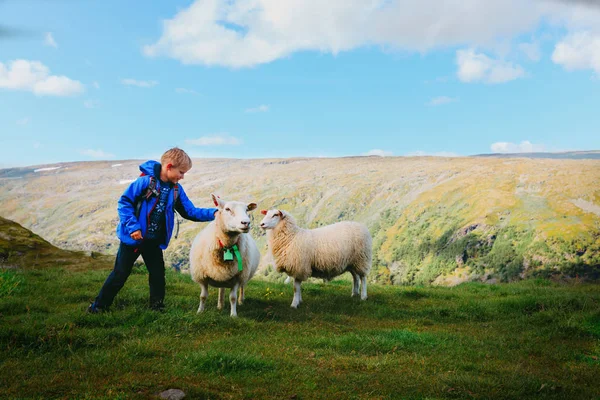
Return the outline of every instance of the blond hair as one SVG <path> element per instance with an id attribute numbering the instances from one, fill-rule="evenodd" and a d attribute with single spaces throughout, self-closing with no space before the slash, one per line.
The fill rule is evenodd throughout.
<path id="1" fill-rule="evenodd" d="M 192 165 L 191 159 L 185 151 L 177 147 L 175 147 L 168 150 L 162 155 L 161 160 L 161 165 L 166 165 L 170 163 L 175 167 L 179 167 L 187 170 L 191 169 Z"/>

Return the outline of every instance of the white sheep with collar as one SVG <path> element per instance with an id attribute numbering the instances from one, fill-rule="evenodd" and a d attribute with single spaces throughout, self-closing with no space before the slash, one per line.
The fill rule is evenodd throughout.
<path id="1" fill-rule="evenodd" d="M 218 208 L 214 220 L 199 233 L 194 240 L 190 252 L 190 277 L 201 286 L 200 302 L 198 313 L 204 311 L 209 286 L 219 287 L 218 309 L 222 309 L 224 300 L 224 288 L 231 288 L 230 297 L 231 317 L 237 317 L 236 303 L 242 305 L 245 298 L 245 286 L 255 273 L 258 267 L 260 259 L 260 253 L 254 239 L 249 235 L 250 225 L 250 219 L 248 213 L 257 207 L 256 203 L 244 203 L 236 201 L 224 201 L 214 194 L 211 194 L 213 201 Z M 233 245 L 236 245 L 242 258 L 242 271 L 238 267 L 238 259 L 233 250 Z M 232 260 L 225 260 L 226 251 L 233 255 Z M 239 297 L 237 293 L 239 288 Z"/>

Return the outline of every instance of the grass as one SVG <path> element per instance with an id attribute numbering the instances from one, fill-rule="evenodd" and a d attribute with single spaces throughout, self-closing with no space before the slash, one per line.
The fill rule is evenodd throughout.
<path id="1" fill-rule="evenodd" d="M 0 269 L 0 398 L 129 399 L 155 398 L 159 392 L 172 388 L 182 389 L 190 399 L 280 399 L 284 398 L 311 399 L 345 398 L 350 399 L 524 399 L 599 398 L 600 394 L 597 378 L 600 372 L 600 290 L 592 284 L 560 284 L 541 279 L 498 285 L 469 283 L 452 288 L 371 285 L 366 303 L 350 297 L 350 283 L 345 279 L 303 285 L 303 302 L 298 310 L 291 309 L 292 287 L 253 279 L 248 286 L 246 303 L 238 308 L 239 319 L 230 319 L 228 309 L 216 311 L 216 289 L 211 289 L 206 313 L 196 315 L 200 289 L 188 276 L 167 272 L 167 311 L 159 314 L 148 310 L 147 272 L 143 268 L 136 268 L 108 314 L 89 315 L 84 312 L 106 278 L 108 270 L 76 271 L 58 268 L 40 270 Z"/>

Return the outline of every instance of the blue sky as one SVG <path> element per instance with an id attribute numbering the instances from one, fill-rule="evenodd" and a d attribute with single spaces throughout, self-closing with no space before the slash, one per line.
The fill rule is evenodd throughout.
<path id="1" fill-rule="evenodd" d="M 167 147 L 182 146 L 192 157 L 331 157 L 372 154 L 387 156 L 416 155 L 454 156 L 496 152 L 561 151 L 600 149 L 600 7 L 590 0 L 425 0 L 418 2 L 406 0 L 253 0 L 149 1 L 0 0 L 0 168 L 61 162 L 157 158 Z"/>

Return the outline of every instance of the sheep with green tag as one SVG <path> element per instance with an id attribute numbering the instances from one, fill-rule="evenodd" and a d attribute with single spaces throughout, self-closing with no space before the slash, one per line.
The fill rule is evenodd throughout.
<path id="1" fill-rule="evenodd" d="M 201 286 L 199 313 L 205 310 L 205 305 L 208 294 L 208 286 L 219 287 L 217 308 L 222 310 L 224 301 L 224 288 L 230 288 L 231 317 L 237 317 L 237 304 L 242 305 L 245 298 L 245 286 L 257 270 L 260 259 L 260 253 L 254 239 L 249 235 L 250 225 L 250 219 L 248 213 L 256 208 L 256 203 L 245 203 L 237 201 L 225 201 L 211 193 L 214 204 L 218 207 L 214 220 L 199 233 L 194 240 L 190 252 L 190 274 L 192 279 Z"/>

